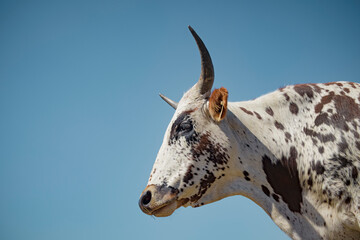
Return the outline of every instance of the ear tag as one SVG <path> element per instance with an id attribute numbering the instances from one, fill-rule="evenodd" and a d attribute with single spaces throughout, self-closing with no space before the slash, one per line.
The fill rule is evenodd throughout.
<path id="1" fill-rule="evenodd" d="M 223 120 L 225 117 L 227 110 L 227 104 L 228 92 L 225 88 L 221 87 L 220 89 L 215 89 L 212 93 L 209 100 L 208 110 L 211 117 L 215 122 L 219 122 Z"/>
<path id="2" fill-rule="evenodd" d="M 218 117 L 218 121 L 220 122 L 221 121 L 221 117 L 223 112 L 224 107 L 223 102 L 222 100 L 220 103 L 221 107 L 221 109 L 220 113 Z"/>

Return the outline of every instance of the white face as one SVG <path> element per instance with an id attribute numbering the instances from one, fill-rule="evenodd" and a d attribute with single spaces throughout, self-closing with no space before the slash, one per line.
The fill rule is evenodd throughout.
<path id="1" fill-rule="evenodd" d="M 139 206 L 144 213 L 157 216 L 168 216 L 180 206 L 199 206 L 219 199 L 214 189 L 222 182 L 227 170 L 231 153 L 229 152 L 231 139 L 228 139 L 226 132 L 230 132 L 222 120 L 226 117 L 227 101 L 227 90 L 223 88 L 217 89 L 210 95 L 214 79 L 214 72 L 211 58 L 203 42 L 193 29 L 188 27 L 195 40 L 199 49 L 201 58 L 201 73 L 198 82 L 184 95 L 178 105 L 171 101 L 166 101 L 176 109 L 174 116 L 167 129 L 147 186 L 140 197 Z"/>
<path id="2" fill-rule="evenodd" d="M 198 99 L 191 97 L 191 89 L 180 101 L 177 109 L 166 131 L 162 145 L 159 151 L 149 179 L 148 186 L 143 193 L 148 196 L 141 200 L 140 206 L 145 213 L 152 214 L 159 216 L 168 216 L 177 208 L 181 206 L 200 206 L 218 200 L 216 194 L 216 185 L 221 184 L 222 180 L 227 173 L 231 153 L 230 140 L 226 134 L 226 124 L 216 122 L 209 116 L 208 109 L 208 101 L 204 99 Z"/>

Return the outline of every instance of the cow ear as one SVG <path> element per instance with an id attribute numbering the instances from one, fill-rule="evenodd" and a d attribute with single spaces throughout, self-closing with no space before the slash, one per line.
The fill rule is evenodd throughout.
<path id="1" fill-rule="evenodd" d="M 225 118 L 227 110 L 227 106 L 228 92 L 226 88 L 222 87 L 219 89 L 215 89 L 212 93 L 209 100 L 209 113 L 211 117 L 214 121 L 219 122 Z"/>

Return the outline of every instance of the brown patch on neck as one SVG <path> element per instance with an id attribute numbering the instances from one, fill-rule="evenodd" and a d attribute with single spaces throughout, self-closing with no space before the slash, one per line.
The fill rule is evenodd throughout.
<path id="1" fill-rule="evenodd" d="M 282 124 L 277 121 L 276 120 L 274 124 L 276 128 L 280 130 L 284 130 L 284 128 L 283 124 Z"/>
<path id="2" fill-rule="evenodd" d="M 318 113 L 322 111 L 323 106 L 331 102 L 334 96 L 335 95 L 333 91 L 329 93 L 330 94 L 321 98 L 321 102 L 319 104 L 315 105 L 315 113 Z"/>
<path id="3" fill-rule="evenodd" d="M 334 100 L 335 107 L 339 115 L 344 117 L 346 121 L 350 121 L 354 119 L 355 118 L 360 118 L 360 110 L 358 104 L 355 103 L 354 99 L 348 96 L 335 95 L 333 100 Z"/>
<path id="4" fill-rule="evenodd" d="M 296 160 L 298 155 L 297 151 L 295 147 L 290 147 L 290 154 L 289 158 L 283 157 L 279 160 L 278 160 L 273 164 L 271 160 L 267 155 L 264 155 L 262 161 L 263 165 L 263 169 L 266 175 L 266 178 L 276 194 L 281 196 L 283 201 L 286 203 L 291 211 L 300 213 L 301 209 L 302 197 L 302 189 L 300 183 Z"/>

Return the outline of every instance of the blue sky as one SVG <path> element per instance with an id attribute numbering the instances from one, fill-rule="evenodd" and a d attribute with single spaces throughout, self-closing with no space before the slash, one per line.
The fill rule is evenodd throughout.
<path id="1" fill-rule="evenodd" d="M 285 85 L 308 82 L 324 82 L 344 80 L 358 82 L 360 77 L 360 1 L 355 1 L 115 1 L 0 1 L 0 232 L 0 239 L 52 239 L 220 239 L 287 239 L 260 207 L 244 197 L 236 196 L 196 209 L 180 208 L 169 218 L 154 218 L 144 215 L 138 208 L 137 201 L 146 183 L 166 128 L 174 111 L 157 96 L 160 91 L 176 101 L 197 81 L 200 71 L 199 52 L 186 26 L 191 25 L 203 39 L 209 50 L 215 66 L 215 87 L 223 86 L 229 89 L 229 101 L 249 100 Z"/>

